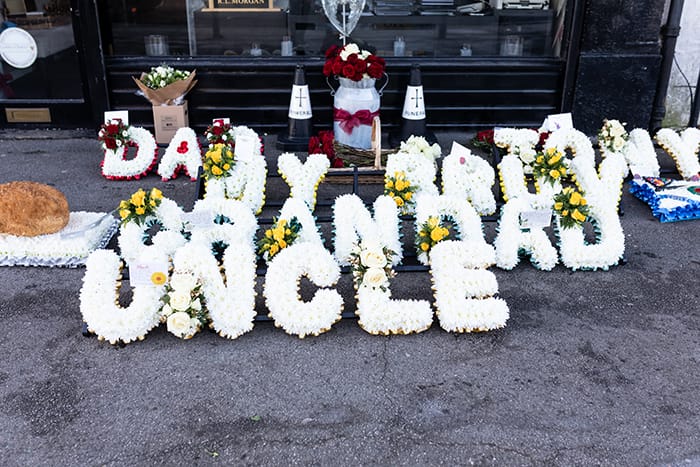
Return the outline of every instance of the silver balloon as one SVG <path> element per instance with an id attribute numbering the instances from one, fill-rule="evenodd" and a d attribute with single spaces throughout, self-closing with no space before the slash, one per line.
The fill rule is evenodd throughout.
<path id="1" fill-rule="evenodd" d="M 365 5 L 365 0 L 322 0 L 323 11 L 331 23 L 340 33 L 344 38 L 350 35 L 355 28 L 359 20 Z"/>

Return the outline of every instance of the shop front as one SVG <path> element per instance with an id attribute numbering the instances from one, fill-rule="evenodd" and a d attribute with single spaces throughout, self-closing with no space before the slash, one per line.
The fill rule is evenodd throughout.
<path id="1" fill-rule="evenodd" d="M 182 69 L 197 70 L 198 85 L 188 94 L 190 126 L 200 131 L 215 118 L 223 116 L 261 131 L 278 131 L 287 125 L 289 97 L 295 65 L 304 64 L 316 127 L 330 127 L 333 99 L 330 92 L 338 83 L 323 77 L 324 51 L 340 39 L 325 13 L 323 3 L 332 4 L 332 0 L 33 0 L 4 1 L 5 31 L 16 25 L 35 40 L 38 56 L 31 64 L 7 62 L 3 55 L 0 104 L 3 108 L 2 127 L 31 123 L 58 126 L 97 124 L 104 110 L 129 110 L 132 123 L 153 127 L 151 103 L 137 93 L 132 77 L 163 63 Z M 580 98 L 575 89 L 588 83 L 579 79 L 580 44 L 585 42 L 589 7 L 604 0 L 502 0 L 480 1 L 452 0 L 367 0 L 350 38 L 387 60 L 387 77 L 381 103 L 382 123 L 390 128 L 399 124 L 410 67 L 420 63 L 429 126 L 437 130 L 482 128 L 492 126 L 537 127 L 548 114 L 572 110 Z"/>

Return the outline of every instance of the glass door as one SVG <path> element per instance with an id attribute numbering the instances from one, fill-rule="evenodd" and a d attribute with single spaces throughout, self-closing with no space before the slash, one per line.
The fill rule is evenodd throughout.
<path id="1" fill-rule="evenodd" d="M 75 20 L 80 17 L 79 3 L 89 3 L 72 0 L 2 0 L 0 14 L 0 101 L 0 123 L 5 127 L 11 127 L 15 124 L 34 124 L 55 127 L 75 126 L 92 122 L 93 114 L 86 98 L 85 67 L 76 38 L 80 29 Z"/>

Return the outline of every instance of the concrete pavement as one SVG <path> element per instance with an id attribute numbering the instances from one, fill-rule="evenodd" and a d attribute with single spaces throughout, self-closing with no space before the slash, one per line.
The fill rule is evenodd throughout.
<path id="1" fill-rule="evenodd" d="M 700 221 L 660 224 L 645 205 L 625 193 L 623 226 L 626 236 L 626 263 L 605 272 L 572 272 L 560 265 L 550 272 L 538 271 L 525 261 L 511 272 L 493 268 L 512 315 L 506 328 L 488 333 L 456 335 L 442 331 L 436 321 L 431 329 L 419 335 L 383 337 L 368 336 L 353 319 L 340 321 L 328 334 L 299 340 L 268 323 L 257 323 L 253 331 L 231 342 L 206 331 L 184 342 L 158 327 L 144 341 L 117 348 L 80 334 L 79 292 L 84 269 L 0 267 L 0 452 L 3 465 L 406 465 L 700 465 L 700 279 Z M 154 173 L 139 181 L 117 182 L 101 178 L 99 144 L 82 132 L 1 133 L 0 137 L 0 183 L 22 179 L 47 182 L 65 193 L 72 210 L 109 211 L 139 187 L 156 187 L 189 210 L 193 202 L 194 184 L 184 177 L 165 183 Z M 430 298 L 430 280 L 425 273 L 402 273 L 391 283 L 396 298 Z M 354 310 L 349 276 L 340 281 L 347 309 Z M 328 200 L 349 187 L 324 185 L 318 198 Z M 283 200 L 285 187 L 271 183 L 267 200 Z M 277 155 L 272 138 L 265 138 L 268 159 Z M 487 224 L 487 241 L 493 241 L 495 225 Z M 441 135 L 444 149 L 454 135 Z M 258 310 L 265 310 L 259 295 Z"/>

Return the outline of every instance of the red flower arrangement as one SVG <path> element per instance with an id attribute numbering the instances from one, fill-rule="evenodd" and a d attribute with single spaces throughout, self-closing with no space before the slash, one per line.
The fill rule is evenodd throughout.
<path id="1" fill-rule="evenodd" d="M 230 146 L 234 145 L 234 133 L 230 124 L 226 123 L 221 119 L 216 119 L 206 130 L 204 135 L 210 145 L 219 144 L 226 144 Z"/>
<path id="2" fill-rule="evenodd" d="M 308 154 L 325 154 L 328 158 L 333 168 L 340 168 L 344 167 L 344 162 L 342 158 L 336 156 L 333 144 L 334 140 L 334 136 L 333 131 L 320 131 L 318 136 L 313 136 L 309 138 Z"/>
<path id="3" fill-rule="evenodd" d="M 102 125 L 98 133 L 98 139 L 103 145 L 104 149 L 116 150 L 118 148 L 126 147 L 129 142 L 129 137 L 128 132 L 129 126 L 124 124 L 121 119 L 113 119 Z"/>
<path id="4" fill-rule="evenodd" d="M 385 60 L 377 56 L 366 50 L 361 50 L 355 43 L 350 43 L 342 47 L 335 45 L 331 46 L 326 52 L 326 61 L 323 68 L 323 72 L 325 76 L 329 76 L 333 75 L 350 79 L 354 81 L 359 81 L 367 77 L 375 79 L 381 78 L 385 71 Z"/>

